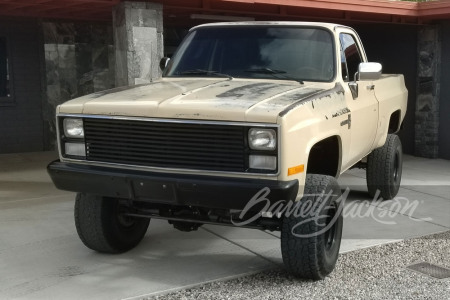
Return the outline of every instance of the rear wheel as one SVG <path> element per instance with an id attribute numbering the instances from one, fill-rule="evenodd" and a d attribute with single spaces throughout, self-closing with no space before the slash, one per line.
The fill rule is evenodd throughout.
<path id="1" fill-rule="evenodd" d="M 401 142 L 398 136 L 393 134 L 389 134 L 383 147 L 373 150 L 367 159 L 367 166 L 366 175 L 369 194 L 373 199 L 377 195 L 377 191 L 379 191 L 379 196 L 386 200 L 394 198 L 398 193 L 400 185 L 402 173 L 402 147 Z"/>
<path id="2" fill-rule="evenodd" d="M 96 251 L 104 253 L 119 253 L 127 251 L 135 247 L 143 238 L 147 230 L 150 219 L 142 218 L 135 218 L 124 215 L 129 211 L 127 207 L 120 203 L 119 199 L 105 197 L 82 193 L 78 193 L 76 197 L 75 206 L 75 223 L 78 234 L 83 243 L 89 248 Z"/>
<path id="3" fill-rule="evenodd" d="M 321 279 L 331 273 L 335 266 L 338 257 L 342 233 L 342 229 L 343 225 L 341 193 L 340 188 L 335 178 L 329 176 L 308 174 L 306 178 L 304 196 L 301 200 L 300 209 L 296 210 L 301 215 L 292 214 L 285 216 L 282 223 L 281 236 L 281 246 L 283 261 L 287 270 L 297 277 L 316 280 Z"/>

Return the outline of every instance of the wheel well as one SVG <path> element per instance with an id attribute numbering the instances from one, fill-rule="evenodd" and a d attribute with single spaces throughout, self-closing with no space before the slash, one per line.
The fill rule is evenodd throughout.
<path id="1" fill-rule="evenodd" d="M 394 111 L 391 115 L 389 123 L 388 133 L 393 133 L 397 132 L 400 128 L 400 124 L 401 114 L 400 110 Z"/>
<path id="2" fill-rule="evenodd" d="M 307 170 L 307 174 L 321 174 L 336 177 L 339 171 L 340 157 L 340 141 L 338 136 L 331 136 L 315 144 L 311 149 L 309 154 Z"/>

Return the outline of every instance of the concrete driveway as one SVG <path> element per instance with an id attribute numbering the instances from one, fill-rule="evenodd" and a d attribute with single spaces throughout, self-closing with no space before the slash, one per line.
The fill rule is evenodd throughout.
<path id="1" fill-rule="evenodd" d="M 57 190 L 53 186 L 45 170 L 46 164 L 57 157 L 53 152 L 38 153 L 0 155 L 0 298 L 53 299 L 113 299 L 138 298 L 180 289 L 216 280 L 221 280 L 276 267 L 282 263 L 280 249 L 279 234 L 254 230 L 214 226 L 203 226 L 198 231 L 186 233 L 175 230 L 166 221 L 152 220 L 145 239 L 138 247 L 127 253 L 119 255 L 98 254 L 86 248 L 77 237 L 73 219 L 74 194 Z M 366 194 L 364 170 L 352 170 L 339 179 L 342 188 L 350 187 L 351 191 L 346 203 L 344 230 L 341 253 L 402 239 L 450 230 L 450 161 L 440 160 L 431 160 L 405 156 L 402 187 L 397 200 L 381 202 L 371 201 Z"/>

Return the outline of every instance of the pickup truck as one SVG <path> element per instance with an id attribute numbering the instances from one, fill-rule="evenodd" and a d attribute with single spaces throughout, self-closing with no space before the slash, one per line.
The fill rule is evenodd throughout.
<path id="1" fill-rule="evenodd" d="M 75 223 L 79 237 L 87 247 L 102 253 L 119 253 L 132 249 L 143 239 L 151 218 L 165 219 L 177 229 L 191 232 L 203 224 L 236 226 L 281 232 L 281 252 L 286 269 L 301 278 L 322 279 L 332 271 L 338 258 L 343 224 L 342 210 L 344 198 L 337 182 L 339 175 L 353 167 L 366 168 L 368 192 L 372 197 L 387 199 L 395 197 L 399 189 L 402 171 L 402 145 L 396 133 L 400 130 L 406 111 L 407 95 L 403 75 L 384 75 L 380 63 L 368 62 L 362 43 L 355 30 L 342 25 L 307 22 L 237 22 L 208 24 L 192 28 L 171 59 L 161 59 L 163 77 L 148 84 L 116 88 L 80 97 L 58 106 L 56 112 L 59 159 L 49 164 L 48 171 L 57 188 L 77 193 L 75 204 Z"/>

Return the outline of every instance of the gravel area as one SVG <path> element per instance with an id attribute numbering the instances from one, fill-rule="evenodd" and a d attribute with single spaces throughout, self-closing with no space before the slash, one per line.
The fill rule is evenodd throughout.
<path id="1" fill-rule="evenodd" d="M 442 233 L 369 248 L 340 255 L 337 265 L 333 273 L 322 281 L 305 281 L 294 278 L 281 269 L 267 271 L 254 275 L 231 280 L 211 283 L 194 288 L 149 298 L 162 300 L 177 299 L 301 299 L 450 299 L 450 278 L 440 280 L 406 269 L 406 266 L 420 262 L 427 262 L 450 268 L 450 231 Z"/>

